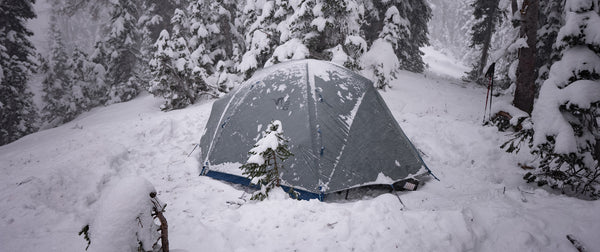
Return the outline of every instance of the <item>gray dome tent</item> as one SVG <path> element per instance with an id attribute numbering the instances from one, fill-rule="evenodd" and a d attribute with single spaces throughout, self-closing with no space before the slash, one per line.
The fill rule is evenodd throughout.
<path id="1" fill-rule="evenodd" d="M 349 70 L 331 63 L 317 60 L 297 60 L 278 64 L 260 71 L 233 92 L 215 102 L 200 143 L 202 164 L 201 175 L 246 185 L 250 185 L 250 180 L 244 177 L 239 167 L 247 161 L 249 151 L 260 137 L 261 133 L 272 120 L 280 120 L 291 151 L 295 155 L 283 162 L 282 187 L 291 187 L 300 192 L 303 199 L 316 198 L 322 200 L 335 192 L 348 194 L 348 190 L 368 186 L 377 186 L 389 189 L 414 189 L 416 185 L 414 178 L 430 172 L 414 147 L 405 135 L 380 96 L 369 80 Z"/>

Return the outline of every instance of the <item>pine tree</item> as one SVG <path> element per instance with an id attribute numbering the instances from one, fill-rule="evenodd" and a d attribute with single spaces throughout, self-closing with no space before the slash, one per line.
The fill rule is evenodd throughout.
<path id="1" fill-rule="evenodd" d="M 60 125 L 73 119 L 81 112 L 77 109 L 78 103 L 73 97 L 74 85 L 74 78 L 73 67 L 65 50 L 61 33 L 56 24 L 56 16 L 52 14 L 50 24 L 51 56 L 47 67 L 44 67 L 45 71 L 45 77 L 43 81 L 43 89 L 44 93 L 43 98 L 45 105 L 42 111 L 42 118 L 48 127 L 54 127 Z"/>
<path id="2" fill-rule="evenodd" d="M 138 9 L 135 0 L 115 0 L 111 2 L 112 8 L 111 13 L 110 30 L 104 43 L 107 52 L 110 52 L 107 64 L 107 73 L 106 80 L 110 87 L 108 96 L 109 96 L 108 104 L 127 101 L 136 97 L 140 90 L 140 85 L 136 69 L 138 62 L 140 39 L 137 29 Z"/>
<path id="3" fill-rule="evenodd" d="M 266 1 L 264 2 L 251 0 L 247 2 L 242 11 L 244 26 L 248 28 L 244 30 L 246 47 L 238 68 L 248 79 L 258 69 L 263 67 L 267 61 L 271 58 L 275 48 L 291 39 L 291 31 L 287 29 L 281 30 L 278 24 L 283 28 L 290 23 L 285 20 L 291 13 L 292 8 L 287 1 Z M 304 13 L 309 10 L 303 9 Z"/>
<path id="4" fill-rule="evenodd" d="M 152 42 L 150 46 L 158 39 L 162 30 L 171 30 L 172 28 L 170 20 L 173 13 L 174 13 L 175 9 L 184 7 L 184 1 L 180 0 L 146 0 L 141 2 L 143 12 L 138 20 L 138 24 L 142 26 L 143 32 L 143 36 Z"/>
<path id="5" fill-rule="evenodd" d="M 536 87 L 540 87 L 544 81 L 548 78 L 548 73 L 551 65 L 557 60 L 558 56 L 553 49 L 553 46 L 559 31 L 561 24 L 561 20 L 564 7 L 564 1 L 539 1 L 540 7 L 538 23 L 538 32 L 536 62 L 538 73 L 538 77 L 536 81 Z"/>
<path id="6" fill-rule="evenodd" d="M 105 43 L 106 42 L 101 41 L 97 41 L 94 46 L 94 50 L 89 57 L 89 61 L 95 65 L 93 65 L 94 83 L 95 83 L 94 88 L 90 89 L 89 97 L 95 102 L 99 105 L 103 105 L 107 103 L 109 97 L 107 96 L 110 85 L 107 79 L 107 70 L 109 59 L 109 57 Z"/>
<path id="7" fill-rule="evenodd" d="M 263 200 L 268 197 L 268 193 L 275 187 L 281 185 L 280 172 L 283 168 L 282 162 L 293 155 L 289 150 L 286 140 L 283 135 L 282 123 L 278 120 L 273 120 L 267 127 L 263 134 L 263 138 L 259 140 L 249 152 L 249 157 L 247 162 L 239 168 L 244 172 L 242 174 L 247 176 L 253 183 L 261 186 L 261 190 L 257 192 L 252 196 L 251 200 Z"/>
<path id="8" fill-rule="evenodd" d="M 370 49 L 362 60 L 365 70 L 367 76 L 373 76 L 375 87 L 379 89 L 384 89 L 387 87 L 391 87 L 389 83 L 396 78 L 396 76 L 401 66 L 398 57 L 381 57 L 381 55 L 395 55 L 409 45 L 407 44 L 410 34 L 409 30 L 410 22 L 402 17 L 407 15 L 401 15 L 397 7 L 393 5 L 387 9 L 383 22 L 383 27 L 379 35 L 379 39 L 373 42 Z"/>
<path id="9" fill-rule="evenodd" d="M 79 90 L 73 90 L 73 94 L 76 99 L 83 110 L 87 110 L 102 105 L 106 99 L 107 87 L 104 81 L 105 70 L 103 66 L 93 62 L 87 54 L 78 48 L 76 47 L 71 55 L 71 65 L 74 76 L 74 87 Z"/>
<path id="10" fill-rule="evenodd" d="M 598 30 L 596 25 L 600 22 L 600 8 L 597 1 L 591 0 L 567 0 L 565 7 L 565 23 L 558 33 L 555 47 L 560 53 L 560 60 L 556 61 L 550 69 L 548 78 L 542 85 L 539 96 L 532 112 L 533 131 L 532 146 L 532 153 L 541 159 L 539 166 L 534 172 L 526 174 L 525 179 L 529 182 L 537 182 L 539 186 L 547 185 L 561 190 L 566 193 L 578 195 L 595 199 L 600 198 L 600 129 L 598 122 L 600 115 L 600 37 L 596 36 Z"/>
<path id="11" fill-rule="evenodd" d="M 191 53 L 190 61 L 204 71 L 206 86 L 206 91 L 210 90 L 215 96 L 220 92 L 227 92 L 233 83 L 228 83 L 230 75 L 238 72 L 233 61 L 239 59 L 239 48 L 241 47 L 238 43 L 241 38 L 234 26 L 236 11 L 236 7 L 235 2 L 226 0 L 224 1 L 204 1 L 192 2 L 187 9 L 190 16 L 190 28 L 191 36 L 189 40 L 189 45 Z"/>
<path id="12" fill-rule="evenodd" d="M 362 22 L 361 29 L 364 35 L 366 41 L 369 45 L 373 44 L 375 40 L 379 39 L 383 33 L 388 33 L 391 31 L 397 31 L 396 35 L 401 37 L 394 37 L 393 41 L 395 54 L 398 59 L 401 69 L 416 72 L 423 72 L 425 69 L 425 64 L 422 58 L 423 52 L 419 48 L 429 44 L 427 24 L 431 18 L 431 9 L 425 1 L 419 0 L 404 1 L 396 0 L 390 1 L 367 1 L 365 5 L 365 21 Z M 396 10 L 391 9 L 392 5 Z M 388 37 L 388 41 L 393 37 Z"/>
<path id="13" fill-rule="evenodd" d="M 150 63 L 150 67 L 153 78 L 150 84 L 149 91 L 156 96 L 160 96 L 166 100 L 165 104 L 161 106 L 161 110 L 166 110 L 178 109 L 194 103 L 200 94 L 206 94 L 217 95 L 210 92 L 209 88 L 205 81 L 207 76 L 206 70 L 198 65 L 198 60 L 193 57 L 187 42 L 192 38 L 189 18 L 183 10 L 176 9 L 174 15 L 171 20 L 173 28 L 173 32 L 171 36 L 167 31 L 163 31 L 154 46 L 155 53 Z"/>
<path id="14" fill-rule="evenodd" d="M 172 0 L 148 0 L 146 1 L 142 1 L 140 10 L 142 11 L 136 24 L 141 28 L 139 32 L 140 40 L 140 62 L 137 66 L 136 72 L 138 73 L 142 84 L 147 84 L 152 79 L 152 75 L 149 64 L 154 53 L 153 48 L 154 43 L 156 42 L 162 30 L 171 30 L 170 16 L 174 13 L 175 9 L 182 7 L 183 5 L 182 1 Z M 148 88 L 147 85 L 142 88 Z"/>
<path id="15" fill-rule="evenodd" d="M 519 29 L 518 29 L 520 14 L 518 7 L 512 8 L 508 3 L 509 0 L 502 0 L 499 4 L 499 14 L 507 18 L 502 18 L 497 25 L 496 31 L 493 33 L 490 48 L 487 66 L 489 66 L 493 63 L 495 63 L 495 68 L 494 87 L 506 89 L 516 82 L 516 73 L 518 64 L 519 50 L 527 44 L 520 40 L 519 39 Z M 487 80 L 483 83 L 489 84 L 489 80 Z"/>
<path id="16" fill-rule="evenodd" d="M 163 30 L 160 35 L 154 46 L 154 56 L 150 62 L 150 68 L 152 73 L 153 79 L 150 83 L 149 91 L 154 95 L 162 97 L 167 100 L 161 107 L 162 110 L 170 110 L 184 107 L 192 103 L 196 96 L 194 93 L 189 93 L 184 90 L 189 84 L 186 74 L 186 70 L 189 71 L 188 65 L 189 55 L 186 38 L 189 38 L 187 17 L 182 10 L 176 9 L 172 18 L 171 23 L 173 27 L 173 36 L 171 37 L 167 31 Z"/>
<path id="17" fill-rule="evenodd" d="M 419 48 L 429 45 L 428 30 L 428 23 L 431 18 L 431 9 L 426 0 L 409 0 L 410 7 L 407 12 L 407 20 L 410 20 L 410 40 L 409 47 L 404 49 L 403 53 L 407 54 L 407 61 L 400 61 L 402 70 L 403 69 L 414 72 L 421 73 L 424 71 L 426 66 L 422 58 L 424 54 Z"/>
<path id="18" fill-rule="evenodd" d="M 481 48 L 481 56 L 478 63 L 474 64 L 473 69 L 467 78 L 471 80 L 481 82 L 483 76 L 483 72 L 488 60 L 492 37 L 495 31 L 497 26 L 501 21 L 500 9 L 499 9 L 498 4 L 499 0 L 476 0 L 470 5 L 474 8 L 473 15 L 478 21 L 471 29 L 472 31 L 470 48 Z"/>
<path id="19" fill-rule="evenodd" d="M 36 130 L 35 120 L 37 116 L 36 111 L 32 100 L 33 94 L 28 90 L 27 83 L 35 64 L 28 58 L 33 56 L 34 49 L 28 37 L 34 34 L 25 27 L 26 20 L 37 17 L 33 11 L 33 0 L 20 0 L 18 1 L 3 1 L 0 5 L 0 115 L 0 145 L 4 145 L 14 141 Z"/>

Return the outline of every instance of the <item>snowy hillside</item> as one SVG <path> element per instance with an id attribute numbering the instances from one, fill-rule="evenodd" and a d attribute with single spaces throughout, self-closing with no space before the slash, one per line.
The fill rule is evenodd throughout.
<path id="1" fill-rule="evenodd" d="M 198 142 L 211 110 L 212 101 L 165 113 L 160 111 L 161 100 L 145 95 L 128 102 L 95 109 L 62 126 L 32 134 L 0 148 L 0 251 L 84 251 L 87 242 L 76 234 L 97 215 L 100 195 L 121 178 L 134 175 L 148 179 L 157 188 L 159 199 L 168 204 L 165 215 L 168 220 L 171 248 L 181 251 L 576 251 L 565 235 L 572 234 L 590 251 L 599 251 L 600 201 L 590 202 L 555 194 L 525 183 L 521 176 L 526 172 L 517 166 L 519 157 L 504 152 L 497 147 L 509 138 L 507 134 L 481 125 L 486 90 L 455 79 L 463 70 L 430 49 L 426 58 L 432 68 L 425 75 L 403 72 L 383 96 L 405 133 L 424 154 L 424 160 L 441 181 L 430 180 L 417 191 L 397 195 L 387 194 L 358 201 L 327 203 L 316 201 L 296 201 L 280 197 L 261 202 L 245 202 L 239 198 L 249 198 L 241 188 L 205 177 L 198 177 L 198 150 L 187 156 Z"/>

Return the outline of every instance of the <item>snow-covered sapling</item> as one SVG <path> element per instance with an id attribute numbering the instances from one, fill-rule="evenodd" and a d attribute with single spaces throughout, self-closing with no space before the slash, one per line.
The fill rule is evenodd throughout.
<path id="1" fill-rule="evenodd" d="M 95 218 L 79 232 L 88 243 L 89 251 L 157 251 L 168 252 L 167 222 L 163 214 L 166 204 L 161 203 L 156 196 L 156 192 L 153 185 L 145 179 L 137 177 L 124 178 L 102 194 Z M 155 223 L 155 219 L 159 219 L 160 227 Z M 162 244 L 157 244 L 160 239 Z"/>
<path id="2" fill-rule="evenodd" d="M 283 134 L 282 123 L 278 120 L 274 120 L 269 124 L 267 128 L 263 133 L 263 138 L 259 140 L 249 152 L 249 157 L 246 163 L 239 168 L 244 172 L 242 174 L 250 178 L 252 183 L 260 185 L 261 189 L 252 196 L 251 200 L 264 200 L 268 195 L 269 191 L 275 187 L 280 185 L 280 169 L 283 169 L 282 162 L 294 154 L 290 152 L 287 144 L 288 140 L 284 138 Z"/>

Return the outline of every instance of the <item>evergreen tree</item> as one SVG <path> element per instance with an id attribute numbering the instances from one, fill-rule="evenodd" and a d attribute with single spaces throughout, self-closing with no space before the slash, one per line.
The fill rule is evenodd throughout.
<path id="1" fill-rule="evenodd" d="M 35 120 L 36 118 L 36 111 L 32 99 L 32 94 L 27 87 L 27 82 L 35 64 L 28 58 L 33 55 L 34 49 L 28 37 L 34 34 L 25 27 L 26 20 L 37 17 L 33 11 L 33 6 L 34 0 L 19 0 L 17 1 L 3 1 L 0 5 L 0 115 L 0 145 L 4 145 L 14 141 L 36 130 Z"/>
<path id="2" fill-rule="evenodd" d="M 426 66 L 422 58 L 424 54 L 419 48 L 429 45 L 428 33 L 428 23 L 431 18 L 431 9 L 426 0 L 409 0 L 409 8 L 407 12 L 407 20 L 410 20 L 410 42 L 408 47 L 404 48 L 404 52 L 407 56 L 407 60 L 405 61 L 400 60 L 401 68 L 410 71 L 420 73 L 424 71 Z"/>
<path id="3" fill-rule="evenodd" d="M 557 60 L 558 56 L 556 52 L 553 48 L 553 46 L 561 26 L 561 20 L 564 7 L 564 1 L 539 1 L 540 7 L 538 23 L 539 28 L 537 32 L 538 37 L 537 40 L 537 49 L 536 60 L 538 72 L 538 77 L 536 81 L 536 87 L 540 87 L 543 82 L 548 78 L 548 73 L 551 65 Z"/>
<path id="4" fill-rule="evenodd" d="M 356 1 L 350 0 L 316 0 L 312 12 L 313 18 L 311 21 L 309 30 L 302 39 L 304 44 L 309 48 L 311 55 L 317 55 L 317 59 L 321 57 L 327 60 L 331 60 L 331 55 L 327 55 L 325 51 L 338 45 L 345 45 L 346 37 L 352 35 L 359 36 L 361 22 L 359 10 Z"/>
<path id="5" fill-rule="evenodd" d="M 271 122 L 263 133 L 263 138 L 259 140 L 249 152 L 250 157 L 246 163 L 239 168 L 244 172 L 242 174 L 247 176 L 253 183 L 261 186 L 261 190 L 257 192 L 252 196 L 251 200 L 263 200 L 268 197 L 270 190 L 281 184 L 280 175 L 280 171 L 283 167 L 282 162 L 293 155 L 286 144 L 287 141 L 283 135 L 282 123 L 278 120 Z"/>
<path id="6" fill-rule="evenodd" d="M 483 76 L 483 72 L 488 60 L 492 37 L 495 31 L 497 26 L 501 21 L 500 9 L 499 9 L 498 4 L 499 0 L 476 0 L 472 3 L 473 11 L 473 15 L 478 21 L 471 29 L 472 31 L 470 48 L 481 48 L 481 56 L 478 63 L 474 64 L 472 71 L 468 73 L 468 79 L 471 80 L 481 82 Z"/>
<path id="7" fill-rule="evenodd" d="M 194 103 L 200 94 L 205 93 L 216 95 L 213 93 L 209 93 L 209 88 L 205 81 L 207 74 L 205 69 L 200 67 L 197 60 L 193 60 L 191 54 L 188 42 L 191 36 L 190 29 L 190 23 L 188 17 L 183 10 L 176 9 L 171 21 L 173 28 L 173 33 L 171 37 L 167 31 L 163 31 L 154 46 L 155 53 L 150 63 L 153 78 L 150 84 L 149 91 L 156 96 L 162 97 L 166 100 L 165 104 L 160 107 L 163 111 L 182 108 L 190 104 Z"/>
<path id="8" fill-rule="evenodd" d="M 275 48 L 291 39 L 291 31 L 285 27 L 289 24 L 285 19 L 292 14 L 292 7 L 288 1 L 257 1 L 249 0 L 242 10 L 244 27 L 248 27 L 244 30 L 246 48 L 238 68 L 248 79 L 256 70 L 263 67 L 267 61 L 271 58 Z M 302 11 L 308 12 L 307 8 Z"/>
<path id="9" fill-rule="evenodd" d="M 499 22 L 495 31 L 492 36 L 487 66 L 488 66 L 495 62 L 495 68 L 494 87 L 506 89 L 516 82 L 516 73 L 518 64 L 519 50 L 527 44 L 519 39 L 519 29 L 518 29 L 520 14 L 518 7 L 513 8 L 507 3 L 511 0 L 501 0 L 499 3 L 499 14 L 507 18 L 503 18 Z M 489 80 L 485 80 L 484 84 L 489 84 Z M 483 71 L 487 71 L 486 67 Z M 475 78 L 473 75 L 471 78 Z"/>
<path id="10" fill-rule="evenodd" d="M 376 88 L 383 89 L 390 86 L 390 82 L 396 78 L 396 75 L 401 67 L 397 57 L 381 57 L 381 55 L 396 55 L 396 53 L 401 51 L 408 46 L 408 39 L 410 36 L 410 29 L 409 31 L 410 22 L 402 17 L 407 15 L 401 15 L 397 7 L 393 5 L 388 8 L 383 19 L 383 27 L 379 35 L 379 39 L 373 42 L 370 49 L 363 58 L 363 68 L 365 68 L 365 74 L 375 80 L 374 83 Z"/>
<path id="11" fill-rule="evenodd" d="M 115 0 L 111 2 L 112 8 L 111 13 L 110 30 L 104 43 L 105 50 L 110 53 L 106 64 L 107 72 L 106 80 L 110 87 L 108 95 L 108 103 L 114 103 L 127 101 L 136 97 L 140 90 L 140 85 L 136 69 L 139 63 L 138 60 L 140 41 L 140 37 L 137 30 L 138 8 L 135 0 Z"/>
<path id="12" fill-rule="evenodd" d="M 151 41 L 150 46 L 157 40 L 162 30 L 171 30 L 172 26 L 170 21 L 175 9 L 185 7 L 184 2 L 186 1 L 178 0 L 146 0 L 141 2 L 143 12 L 138 20 L 138 24 L 142 27 L 144 39 Z"/>
<path id="13" fill-rule="evenodd" d="M 104 81 L 105 70 L 103 66 L 93 62 L 87 54 L 78 48 L 75 48 L 71 56 L 71 64 L 73 73 L 75 90 L 73 90 L 73 96 L 78 100 L 78 105 L 82 107 L 83 110 L 87 110 L 104 104 L 106 97 L 107 87 Z"/>
<path id="14" fill-rule="evenodd" d="M 312 0 L 306 1 L 249 1 L 244 10 L 244 20 L 248 27 L 246 39 L 247 49 L 239 66 L 239 70 L 246 73 L 246 77 L 250 76 L 256 69 L 291 59 L 314 58 L 325 60 L 331 60 L 359 70 L 358 59 L 367 50 L 360 29 L 364 14 L 363 9 L 355 0 L 338 0 L 334 1 Z"/>
<path id="15" fill-rule="evenodd" d="M 374 41 L 369 50 L 361 59 L 364 70 L 363 73 L 365 76 L 373 81 L 376 88 L 385 90 L 386 87 L 391 87 L 389 83 L 398 77 L 396 75 L 400 68 L 400 64 L 397 58 L 393 56 L 391 57 L 382 57 L 382 55 L 395 55 L 393 47 L 391 43 L 383 39 L 379 39 Z"/>
<path id="16" fill-rule="evenodd" d="M 369 45 L 381 37 L 382 32 L 389 32 L 391 28 L 398 31 L 398 35 L 403 37 L 395 38 L 394 44 L 396 44 L 394 50 L 400 64 L 400 68 L 406 70 L 414 72 L 423 72 L 425 69 L 425 64 L 422 59 L 423 53 L 419 48 L 429 44 L 427 24 L 431 18 L 431 9 L 425 0 L 413 0 L 407 1 L 393 0 L 391 1 L 367 1 L 366 8 L 366 16 L 361 28 L 365 35 L 365 39 Z M 397 11 L 390 9 L 393 5 Z"/>
<path id="17" fill-rule="evenodd" d="M 110 85 L 107 79 L 107 70 L 109 59 L 109 57 L 105 43 L 106 42 L 101 41 L 97 41 L 94 46 L 94 50 L 89 57 L 89 61 L 94 64 L 94 83 L 95 88 L 89 90 L 94 94 L 90 96 L 90 100 L 91 99 L 102 105 L 106 104 L 108 100 L 108 96 L 107 96 Z"/>
<path id="18" fill-rule="evenodd" d="M 192 2 L 187 9 L 190 14 L 190 28 L 191 38 L 188 40 L 191 53 L 190 60 L 204 72 L 206 85 L 215 95 L 219 92 L 227 92 L 231 85 L 229 78 L 231 74 L 238 73 L 234 61 L 239 58 L 239 50 L 240 46 L 238 43 L 240 39 L 234 24 L 236 12 L 236 6 L 234 1 L 224 0 L 226 1 L 204 1 Z"/>
<path id="19" fill-rule="evenodd" d="M 140 32 L 140 63 L 138 66 L 136 71 L 139 75 L 142 84 L 144 84 L 146 89 L 148 84 L 152 77 L 152 75 L 149 64 L 154 53 L 153 48 L 154 43 L 156 42 L 162 30 L 171 30 L 170 16 L 174 13 L 175 9 L 183 7 L 182 1 L 174 0 L 149 0 L 141 2 L 141 14 L 137 22 L 139 28 L 141 27 Z"/>
<path id="20" fill-rule="evenodd" d="M 54 127 L 74 119 L 79 112 L 77 108 L 78 102 L 73 98 L 74 86 L 73 87 L 74 78 L 73 67 L 65 50 L 61 33 L 56 24 L 56 16 L 52 14 L 50 24 L 50 36 L 51 44 L 50 49 L 51 56 L 48 62 L 48 66 L 44 67 L 45 73 L 45 77 L 43 81 L 43 89 L 44 93 L 43 98 L 45 105 L 42 111 L 42 118 L 48 127 Z"/>
<path id="21" fill-rule="evenodd" d="M 533 131 L 532 144 L 532 153 L 540 158 L 539 166 L 534 172 L 526 174 L 525 179 L 531 182 L 536 181 L 540 186 L 547 185 L 561 190 L 566 193 L 571 193 L 596 199 L 600 197 L 600 129 L 598 122 L 600 115 L 600 39 L 597 25 L 600 21 L 598 2 L 593 0 L 567 0 L 565 5 L 566 21 L 558 33 L 555 47 L 560 53 L 560 60 L 556 61 L 550 69 L 548 78 L 542 85 L 539 96 L 532 112 Z"/>
<path id="22" fill-rule="evenodd" d="M 166 30 L 162 31 L 158 39 L 154 45 L 154 56 L 150 62 L 150 68 L 152 73 L 153 79 L 150 83 L 149 91 L 154 95 L 162 97 L 167 100 L 161 107 L 162 110 L 170 110 L 184 107 L 192 103 L 196 96 L 194 92 L 190 93 L 185 90 L 189 85 L 189 81 L 186 75 L 186 69 L 190 76 L 191 74 L 188 63 L 189 53 L 187 46 L 186 37 L 189 37 L 187 17 L 182 10 L 176 9 L 172 18 L 171 23 L 173 27 L 173 36 L 172 38 Z"/>

